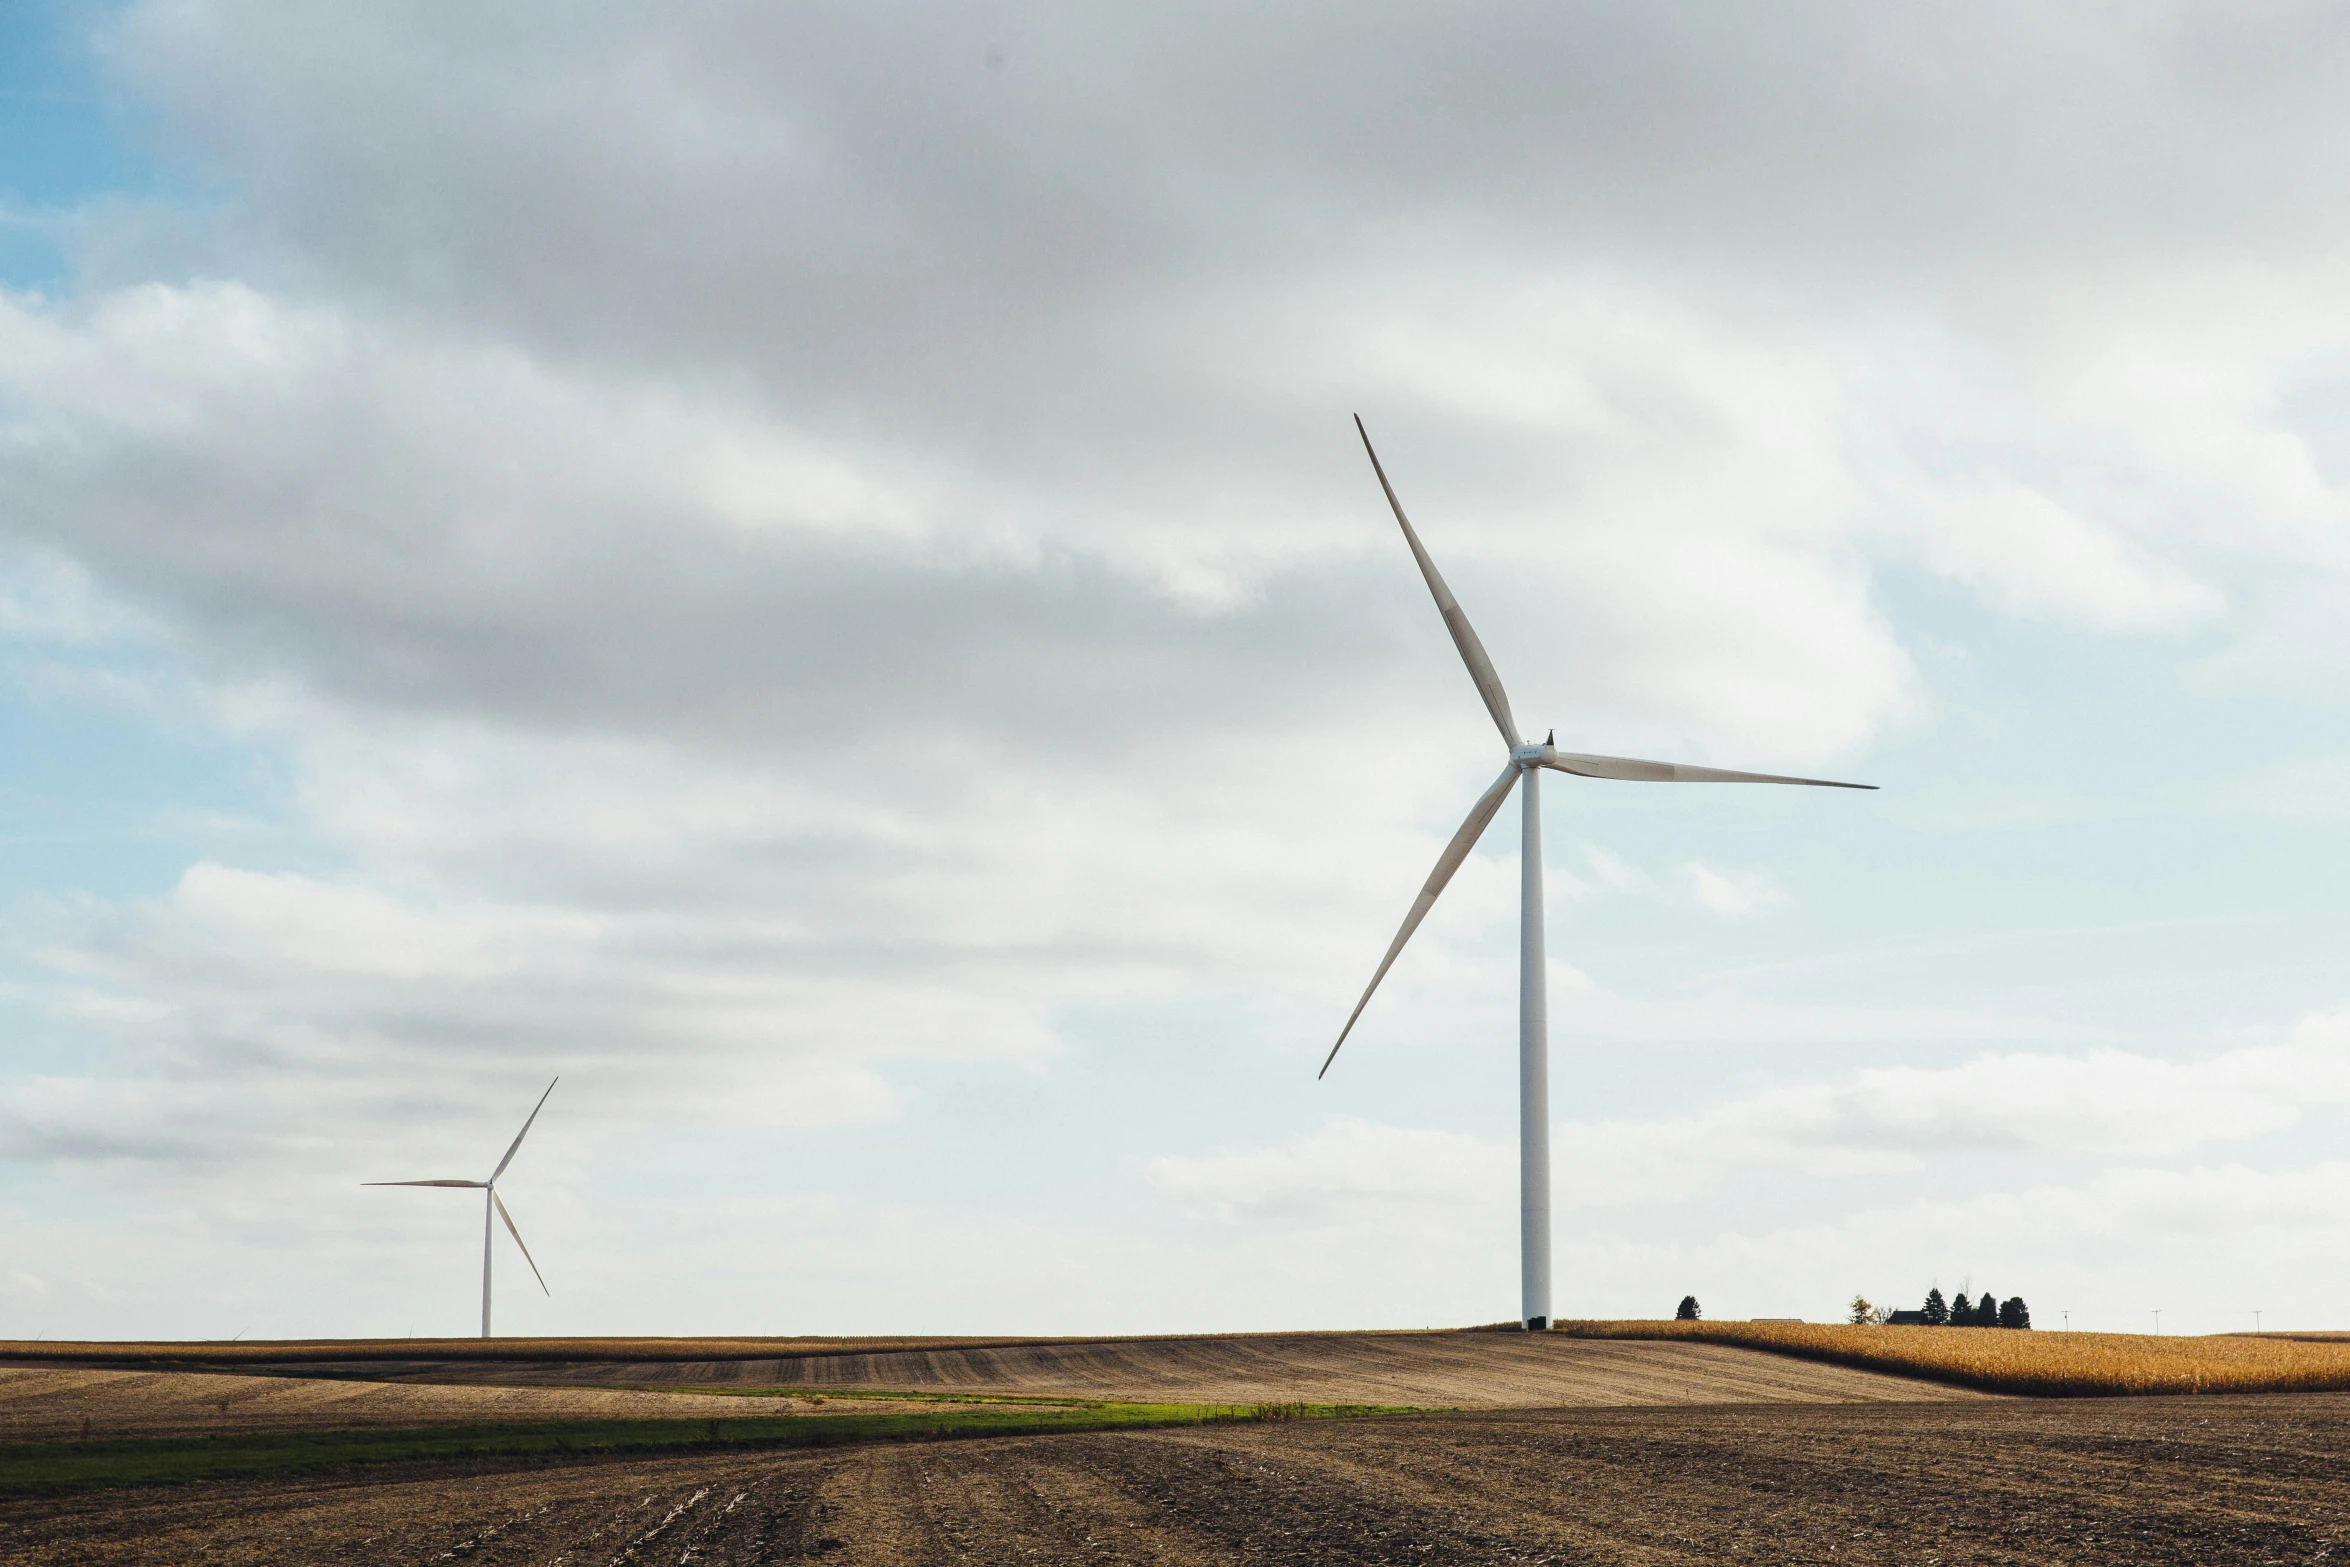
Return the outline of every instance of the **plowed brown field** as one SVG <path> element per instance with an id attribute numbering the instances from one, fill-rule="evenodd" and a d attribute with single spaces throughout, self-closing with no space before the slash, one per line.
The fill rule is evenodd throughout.
<path id="1" fill-rule="evenodd" d="M 0 1441 L 422 1426 L 607 1418 L 690 1418 L 940 1410 L 939 1395 L 1219 1404 L 1297 1403 L 1459 1408 L 1981 1398 L 1964 1390 L 1718 1344 L 1587 1340 L 1495 1332 L 1050 1342 L 741 1360 L 544 1362 L 363 1362 L 279 1368 L 272 1374 L 0 1365 Z M 867 1397 L 820 1400 L 826 1392 L 917 1392 L 928 1396 L 916 1407 Z M 793 1387 L 815 1395 L 749 1398 L 730 1395 Z M 696 1386 L 728 1389 L 717 1396 L 686 1391 Z"/>
<path id="2" fill-rule="evenodd" d="M 2350 1549 L 2350 1395 L 1491 1412 L 531 1467 L 366 1468 L 328 1476 L 0 1502 L 0 1538 L 12 1567 L 303 1567 L 326 1562 L 395 1567 L 455 1561 L 495 1564 L 679 1563 L 737 1567 L 819 1560 L 829 1567 L 931 1567 L 935 1564 L 1389 1564 L 1940 1563 L 2128 1563 L 2162 1567 L 2341 1561 Z"/>
<path id="3" fill-rule="evenodd" d="M 917 1405 L 867 1399 L 746 1398 L 593 1387 L 438 1386 L 295 1377 L 92 1369 L 0 1367 L 0 1442 L 282 1431 L 374 1429 L 598 1419 L 681 1419 L 779 1415 L 872 1414 L 914 1408 L 929 1412 L 959 1407 L 928 1400 Z"/>
<path id="4" fill-rule="evenodd" d="M 582 1387 L 602 1385 L 832 1388 L 1154 1402 L 1359 1404 L 1443 1408 L 1973 1398 L 1982 1396 L 1941 1385 L 1717 1344 L 1578 1339 L 1547 1334 L 1430 1332 L 1022 1342 L 737 1359 L 378 1363 L 365 1367 L 366 1376 Z"/>

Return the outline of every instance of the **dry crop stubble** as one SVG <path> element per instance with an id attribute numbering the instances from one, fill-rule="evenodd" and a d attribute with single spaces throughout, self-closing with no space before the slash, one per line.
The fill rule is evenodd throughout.
<path id="1" fill-rule="evenodd" d="M 0 1361 L 170 1366 L 245 1367 L 364 1362 L 585 1362 L 652 1359 L 760 1359 L 780 1356 L 984 1346 L 1007 1341 L 986 1337 L 898 1336 L 859 1338 L 797 1336 L 708 1338 L 504 1337 L 226 1341 L 0 1341 Z M 1012 1342 L 1093 1342 L 1073 1339 Z"/>
<path id="2" fill-rule="evenodd" d="M 394 1381 L 669 1385 L 859 1388 L 1179 1401 L 1407 1403 L 1423 1407 L 1645 1401 L 1634 1385 L 1653 1382 L 1664 1400 L 1871 1396 L 1865 1386 L 1747 1387 L 1754 1375 L 1731 1364 L 1557 1364 L 1542 1344 L 1674 1345 L 1699 1354 L 1740 1351 L 1997 1393 L 2054 1396 L 2350 1390 L 2350 1336 L 2286 1334 L 2185 1337 L 1966 1328 L 1633 1320 L 1560 1322 L 1550 1335 L 1473 1332 L 1281 1333 L 1153 1338 L 802 1338 L 307 1341 L 252 1344 L 160 1343 L 0 1343 L 0 1364 L 226 1371 L 243 1370 Z"/>
<path id="3" fill-rule="evenodd" d="M 147 1345 L 79 1345 L 73 1356 L 84 1366 L 250 1372 L 382 1382 L 664 1388 L 698 1392 L 788 1390 L 843 1396 L 860 1391 L 985 1399 L 999 1397 L 1220 1404 L 1369 1404 L 1425 1408 L 1964 1397 L 1957 1389 L 1724 1344 L 1614 1342 L 1518 1332 L 1413 1331 L 1277 1333 L 1175 1337 L 1000 1340 L 554 1340 L 522 1343 L 455 1341 L 446 1360 L 429 1340 L 234 1346 L 248 1352 L 216 1364 L 214 1345 L 171 1345 L 168 1359 Z"/>
<path id="4" fill-rule="evenodd" d="M 603 1387 L 546 1387 L 385 1382 L 347 1376 L 323 1377 L 46 1366 L 0 1366 L 0 1443 L 70 1439 L 409 1428 L 445 1424 L 705 1418 L 731 1419 L 753 1414 L 820 1418 L 886 1412 L 936 1413 L 987 1407 L 975 1401 L 851 1398 L 810 1393 L 763 1392 L 759 1396 Z"/>
<path id="5" fill-rule="evenodd" d="M 2038 1397 L 2095 1397 L 2213 1393 L 2325 1392 L 2350 1390 L 2350 1340 L 2251 1335 L 2185 1337 L 1971 1328 L 1738 1322 L 1588 1321 L 1561 1323 L 1554 1331 L 1587 1339 L 1688 1341 L 1732 1345 L 1896 1375 L 1936 1380 L 1993 1392 Z"/>
<path id="6" fill-rule="evenodd" d="M 1436 1408 L 1949 1400 L 1981 1397 L 1976 1392 L 1722 1344 L 1600 1342 L 1561 1335 L 1421 1332 L 994 1343 L 805 1354 L 743 1360 L 378 1359 L 383 1342 L 252 1347 L 235 1370 L 205 1364 L 213 1345 L 178 1346 L 166 1369 L 139 1360 L 156 1346 L 77 1346 L 91 1360 L 127 1350 L 130 1364 L 0 1366 L 0 1490 L 126 1484 L 440 1458 L 709 1446 L 795 1447 L 1235 1421 L 1290 1423 L 1303 1418 Z M 708 1348 L 706 1341 L 604 1341 L 596 1353 Z"/>

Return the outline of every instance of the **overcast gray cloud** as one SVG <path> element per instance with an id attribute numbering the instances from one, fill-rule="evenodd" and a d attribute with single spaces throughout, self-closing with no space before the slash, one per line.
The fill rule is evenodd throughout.
<path id="1" fill-rule="evenodd" d="M 91 201 L 72 287 L 0 298 L 0 609 L 17 686 L 42 701 L 210 736 L 284 771 L 277 848 L 211 844 L 120 896 L 48 884 L 15 917 L 27 1005 L 81 1045 L 21 1071 L 0 1140 L 35 1167 L 300 1172 L 376 1158 L 561 1068 L 596 1124 L 886 1127 L 973 1067 L 1052 1083 L 1056 1060 L 1139 1057 L 1154 1018 L 1222 1007 L 1181 1049 L 1307 1058 L 1492 763 L 1490 738 L 1369 483 L 1346 415 L 1359 410 L 1531 724 L 1587 748 L 1887 777 L 1883 818 L 1684 797 L 1671 845 L 1588 791 L 1560 867 L 1561 993 L 1582 1033 L 1657 1054 L 1649 1089 L 1679 1095 L 1670 1050 L 1702 1045 L 2128 1044 L 2048 988 L 1908 996 L 1770 968 L 1839 919 L 1844 958 L 1868 951 L 1867 918 L 1931 920 L 1908 855 L 1958 821 L 2075 819 L 2122 806 L 2059 800 L 2028 699 L 2120 712 L 2140 686 L 2292 702 L 2341 669 L 2350 310 L 2340 284 L 2350 28 L 2329 7 L 1501 6 L 1455 9 L 375 5 L 301 10 L 157 0 L 99 24 L 108 79 L 196 198 Z M 2201 1071 L 2125 1050 L 1935 1078 L 1921 1132 L 1871 1062 L 1711 1108 L 1581 1123 L 1633 1178 L 1700 1147 L 1754 1169 L 1899 1166 L 1904 1138 L 2148 1158 L 2198 1141 L 2071 1120 L 2031 1134 L 1951 1105 L 2143 1087 L 2171 1113 Z M 1173 1193 L 1385 1190 L 1389 1134 L 1431 1170 L 1428 1212 L 1474 1200 L 1490 1138 L 1323 1105 L 1246 1145 L 1171 1108 L 1118 1151 Z M 1506 997 L 1508 876 L 1478 858 L 1366 1024 L 1367 1057 L 1453 1065 Z M 1889 819 L 1910 829 L 1834 865 L 1803 856 Z M 823 1224 L 883 1223 L 854 1182 Z M 2228 1126 L 2287 1126 L 2263 1088 Z M 1811 1165 L 1779 1116 L 1830 1127 Z M 2272 1024 L 2339 991 L 2254 1006 Z"/>

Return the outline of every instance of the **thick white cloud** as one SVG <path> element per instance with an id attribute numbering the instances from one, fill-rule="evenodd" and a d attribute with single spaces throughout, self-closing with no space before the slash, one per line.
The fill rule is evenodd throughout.
<path id="1" fill-rule="evenodd" d="M 1891 1306 L 1915 1304 L 1929 1287 L 2025 1295 L 2038 1328 L 2148 1333 L 2162 1307 L 2161 1331 L 2188 1334 L 2324 1326 L 2335 1322 L 2344 1274 L 2332 1261 L 2350 1238 L 2342 1207 L 2350 1191 L 2350 1164 L 2328 1159 L 2299 1169 L 2259 1170 L 2232 1163 L 2167 1169 L 2122 1165 L 2081 1180 L 1936 1199 L 1866 1202 L 1844 1212 L 1795 1222 L 1660 1237 L 1649 1228 L 1572 1233 L 1560 1249 L 1560 1270 L 1582 1314 L 1654 1316 L 1691 1289 L 1712 1317 L 1799 1315 L 1814 1321 L 1838 1321 L 1854 1293 Z"/>
<path id="2" fill-rule="evenodd" d="M 1397 1210 L 1425 1209 L 1435 1216 L 1479 1205 L 1514 1179 L 1514 1156 L 1501 1148 L 1461 1134 L 1390 1127 L 1344 1116 L 1331 1118 L 1320 1130 L 1278 1148 L 1202 1157 L 1162 1157 L 1151 1162 L 1151 1178 L 1162 1191 L 1215 1215 L 1344 1217 L 1394 1222 Z"/>
<path id="3" fill-rule="evenodd" d="M 1423 872 L 1464 770 L 1433 746 L 1383 750 L 1309 797 L 1296 786 L 1362 732 L 1475 733 L 1475 712 L 1375 508 L 1339 550 L 1327 542 L 1335 494 L 1301 522 L 1252 499 L 1259 541 L 1238 556 L 1176 495 L 1073 524 L 1053 473 L 965 474 L 893 446 L 824 445 L 757 396 L 570 365 L 363 312 L 214 282 L 0 306 L 14 525 L 194 668 L 213 724 L 289 752 L 304 820 L 349 863 L 331 875 L 198 865 L 164 901 L 48 932 L 48 949 L 80 982 L 58 1014 L 178 1071 L 396 1072 L 402 1059 L 438 1059 L 507 1083 L 557 1058 L 671 1086 L 642 1105 L 786 1071 L 798 1121 L 870 1118 L 893 1103 L 876 1064 L 901 1056 L 1037 1057 L 1068 1005 L 1270 984 L 1280 999 L 1343 989 L 1367 943 L 1313 921 L 1334 889 L 1359 889 L 1367 911 Z M 1781 462 L 1768 429 L 1688 449 L 1681 497 L 1647 497 L 1656 530 L 1702 538 L 1690 571 L 1600 536 L 1578 545 L 1504 510 L 1484 550 L 1438 523 L 1457 581 L 1486 581 L 1494 645 L 1514 661 L 1530 715 L 1565 644 L 1587 649 L 1583 710 L 1644 715 L 1626 731 L 1712 733 L 1798 761 L 1847 745 L 1909 701 L 1909 677 L 1832 528 L 1791 499 L 1753 519 L 1726 510 Z M 1689 324 L 1631 317 L 1611 324 L 1609 353 L 1676 360 L 1700 389 L 1722 359 Z M 1770 901 L 1763 878 L 1687 871 L 1696 902 L 1718 911 Z M 1549 635 L 1534 572 L 1588 605 Z M 1716 389 L 1729 430 L 1751 366 Z M 1450 903 L 1463 916 L 1480 901 L 1472 873 Z M 1605 480 L 1632 493 L 1636 459 Z"/>
<path id="4" fill-rule="evenodd" d="M 2006 488 L 1976 497 L 1952 499 L 1928 542 L 1929 561 L 1939 570 L 1990 595 L 2005 610 L 2080 620 L 2099 630 L 2161 629 L 2211 617 L 2223 607 L 2217 592 L 2164 562 L 2139 558 L 2115 535 L 2079 518 L 2045 496 L 2022 488 Z"/>
<path id="5" fill-rule="evenodd" d="M 1742 917 L 1785 900 L 1785 894 L 1763 875 L 1720 868 L 1692 860 L 1682 867 L 1682 875 L 1696 904 L 1713 913 L 1732 918 Z"/>
<path id="6" fill-rule="evenodd" d="M 2170 1332 L 2248 1328 L 2256 1304 L 2270 1326 L 2325 1323 L 2343 1271 L 2320 1261 L 2350 1242 L 2350 1164 L 2263 1170 L 2238 1161 L 2146 1164 L 2228 1145 L 2240 1150 L 2313 1109 L 2350 1102 L 2350 1021 L 2328 1013 L 2305 1019 L 2282 1038 L 2178 1064 L 2120 1052 L 1986 1057 L 1946 1071 L 1864 1070 L 1839 1079 L 1727 1100 L 1687 1117 L 1557 1125 L 1553 1137 L 1562 1308 L 1574 1315 L 1657 1315 L 1692 1288 L 1715 1315 L 1800 1315 L 1832 1321 L 1852 1293 L 1905 1304 L 1928 1286 L 2024 1288 L 2046 1328 L 2072 1309 L 2076 1326 L 2144 1332 L 2153 1303 L 2171 1304 Z M 1515 1148 L 1497 1140 L 1334 1117 L 1318 1130 L 1270 1148 L 1155 1159 L 1148 1173 L 1158 1190 L 1250 1248 L 1286 1235 L 1330 1244 L 1361 1234 L 1406 1251 L 1450 1255 L 1465 1234 L 1506 1249 L 1501 1218 L 1515 1206 Z M 1790 1172 L 1832 1184 L 1847 1200 L 1808 1203 L 1806 1215 L 1728 1225 L 1710 1217 L 1734 1187 L 1764 1188 Z M 2052 1151 L 2115 1160 L 2087 1178 L 1974 1181 L 1984 1159 Z M 1887 1180 L 1924 1169 L 1950 1176 L 1948 1195 L 1924 1198 Z"/>
<path id="7" fill-rule="evenodd" d="M 1991 1054 L 1948 1069 L 1866 1067 L 1841 1080 L 1772 1088 L 1686 1114 L 1639 1121 L 1559 1121 L 1553 1135 L 1555 1202 L 1562 1210 L 1699 1199 L 1732 1180 L 1782 1169 L 1833 1177 L 1912 1170 L 1966 1154 L 2035 1151 L 2135 1159 L 2178 1155 L 2292 1125 L 2310 1108 L 2350 1103 L 2350 1012 L 2306 1017 L 2279 1040 L 2180 1062 L 2112 1049 L 2071 1056 L 2038 1053 Z M 1318 1131 L 1269 1149 L 1155 1160 L 1151 1173 L 1162 1190 L 1226 1216 L 1460 1210 L 1490 1199 L 1516 1154 L 1499 1142 L 1338 1117 Z"/>

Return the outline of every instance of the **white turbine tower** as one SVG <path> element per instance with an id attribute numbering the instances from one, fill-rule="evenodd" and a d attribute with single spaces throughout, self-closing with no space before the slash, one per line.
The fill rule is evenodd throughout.
<path id="1" fill-rule="evenodd" d="M 480 1189 L 485 1192 L 484 1238 L 482 1268 L 482 1337 L 491 1337 L 493 1215 L 504 1223 L 544 1291 L 551 1295 L 515 1225 L 495 1190 L 495 1184 L 508 1168 L 558 1079 L 553 1080 L 487 1181 L 449 1179 L 361 1183 L 368 1186 L 393 1186 Z"/>
<path id="2" fill-rule="evenodd" d="M 1788 784 L 1864 789 L 1876 787 L 1641 760 L 1560 752 L 1553 743 L 1522 743 L 1501 682 L 1485 650 L 1410 524 L 1357 416 L 1355 422 L 1386 498 L 1479 694 L 1509 747 L 1509 761 L 1496 782 L 1483 793 L 1441 855 L 1318 1074 L 1325 1074 L 1377 986 L 1517 783 L 1524 781 L 1520 922 L 1520 1121 L 1522 1294 L 1520 1320 L 1529 1329 L 1547 1329 L 1551 1320 L 1549 1124 L 1544 918 L 1538 779 L 1543 767 L 1585 777 L 1645 782 L 1720 782 Z"/>

